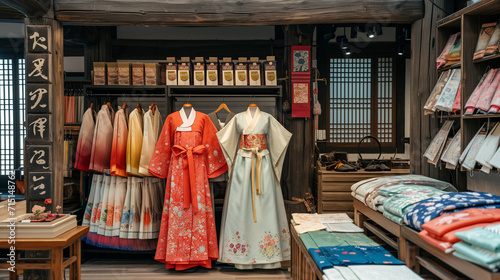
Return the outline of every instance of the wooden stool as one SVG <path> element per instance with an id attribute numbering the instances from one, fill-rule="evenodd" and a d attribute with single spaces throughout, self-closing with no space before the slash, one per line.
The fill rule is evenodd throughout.
<path id="1" fill-rule="evenodd" d="M 57 280 L 63 279 L 64 273 L 64 269 L 69 266 L 70 268 L 70 280 L 76 280 L 81 279 L 81 239 L 89 230 L 89 226 L 78 226 L 55 238 L 25 239 L 15 239 L 15 244 L 9 244 L 7 239 L 0 239 L 0 248 L 7 249 L 14 245 L 16 253 L 15 268 L 16 272 L 10 272 L 10 279 L 18 279 L 17 271 L 29 269 L 47 269 L 51 270 L 52 279 Z M 24 251 L 50 251 L 51 255 L 50 259 L 21 259 L 20 254 Z M 0 265 L 0 269 L 8 269 L 11 265 L 5 262 L 6 258 L 2 258 Z M 63 259 L 63 250 L 69 247 L 69 258 Z"/>

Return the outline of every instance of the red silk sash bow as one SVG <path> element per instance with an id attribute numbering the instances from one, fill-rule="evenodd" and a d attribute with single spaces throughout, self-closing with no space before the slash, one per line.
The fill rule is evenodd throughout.
<path id="1" fill-rule="evenodd" d="M 173 154 L 177 157 L 181 157 L 183 160 L 183 167 L 185 171 L 187 170 L 189 174 L 189 177 L 185 177 L 184 184 L 184 208 L 189 208 L 191 202 L 192 204 L 194 214 L 199 212 L 196 192 L 195 171 L 194 159 L 193 154 L 203 154 L 205 151 L 205 146 L 201 145 L 194 147 L 195 148 L 189 147 L 185 148 L 179 145 L 173 145 L 172 150 Z"/>

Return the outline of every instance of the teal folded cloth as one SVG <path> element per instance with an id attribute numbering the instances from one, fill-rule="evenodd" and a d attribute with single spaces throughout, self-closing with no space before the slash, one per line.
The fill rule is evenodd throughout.
<path id="1" fill-rule="evenodd" d="M 474 245 L 478 247 L 486 249 L 490 251 L 496 252 L 500 252 L 500 234 L 497 233 L 486 228 L 474 228 L 474 229 L 466 231 L 456 233 L 455 236 L 470 244 Z"/>
<path id="2" fill-rule="evenodd" d="M 358 246 L 379 246 L 379 244 L 374 241 L 363 233 L 340 233 L 337 232 L 333 233 L 338 239 L 342 240 L 347 244 L 345 245 Z"/>
<path id="3" fill-rule="evenodd" d="M 396 223 L 401 224 L 403 223 L 403 217 L 397 216 L 386 211 L 387 212 L 383 212 L 383 215 L 390 220 Z"/>
<path id="4" fill-rule="evenodd" d="M 453 255 L 457 257 L 465 260 L 478 265 L 486 268 L 494 272 L 496 272 L 498 271 L 500 266 L 500 262 L 495 263 L 491 264 L 486 264 L 479 261 L 459 252 L 455 251 L 454 253 L 453 251 Z"/>
<path id="5" fill-rule="evenodd" d="M 327 231 L 317 231 L 313 232 L 308 232 L 309 235 L 317 246 L 317 248 L 321 247 L 332 246 L 345 246 L 350 245 L 345 242 L 345 241 L 341 239 L 335 234 L 331 233 Z"/>
<path id="6" fill-rule="evenodd" d="M 492 263 L 500 262 L 500 253 L 498 253 L 491 251 L 469 244 L 465 242 L 458 242 L 453 245 L 453 249 L 458 252 L 485 265 L 494 264 Z"/>
<path id="7" fill-rule="evenodd" d="M 303 243 L 306 248 L 307 249 L 314 248 L 318 248 L 318 246 L 317 245 L 309 234 L 310 233 L 302 233 L 304 234 L 300 234 L 299 236 Z"/>

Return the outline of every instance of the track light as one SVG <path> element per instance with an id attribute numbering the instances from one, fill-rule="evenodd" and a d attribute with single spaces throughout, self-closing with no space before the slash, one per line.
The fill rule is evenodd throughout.
<path id="1" fill-rule="evenodd" d="M 367 31 L 366 29 L 367 35 L 367 37 L 371 39 L 375 37 L 375 36 L 379 36 L 382 35 L 382 29 L 380 25 L 378 24 L 371 24 L 367 25 Z"/>
<path id="2" fill-rule="evenodd" d="M 344 50 L 348 48 L 348 40 L 346 36 L 344 35 L 342 36 L 338 36 L 337 38 L 337 42 L 340 46 L 342 50 L 343 49 Z"/>
<path id="3" fill-rule="evenodd" d="M 345 50 L 345 54 L 348 56 L 351 55 L 351 51 L 349 47 L 348 46 Z"/>
<path id="4" fill-rule="evenodd" d="M 399 44 L 398 47 L 397 54 L 401 56 L 405 55 L 404 54 L 404 44 Z"/>

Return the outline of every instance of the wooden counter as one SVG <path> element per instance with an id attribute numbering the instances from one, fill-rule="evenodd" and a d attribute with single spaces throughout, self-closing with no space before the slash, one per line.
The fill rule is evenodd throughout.
<path id="1" fill-rule="evenodd" d="M 370 172 L 362 170 L 354 172 L 348 172 L 328 171 L 325 167 L 321 167 L 318 171 L 317 177 L 318 185 L 318 213 L 347 213 L 352 218 L 354 218 L 354 208 L 352 202 L 351 187 L 353 184 L 363 180 L 376 177 L 402 175 L 410 174 L 410 169 L 394 169 L 390 171 L 378 172 Z"/>

